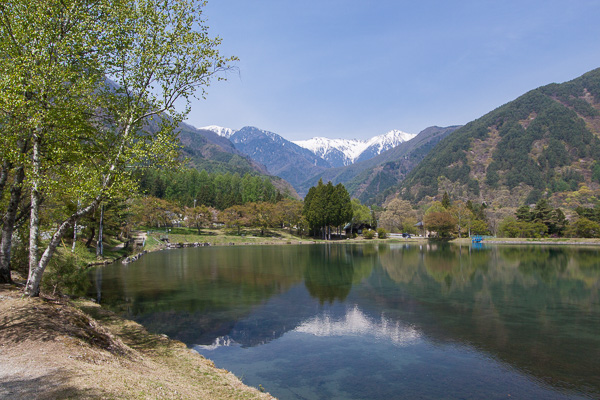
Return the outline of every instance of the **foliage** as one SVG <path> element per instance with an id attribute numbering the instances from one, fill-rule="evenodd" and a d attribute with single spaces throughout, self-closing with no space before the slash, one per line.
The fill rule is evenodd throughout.
<path id="1" fill-rule="evenodd" d="M 499 235 L 503 237 L 516 238 L 538 238 L 546 236 L 548 228 L 545 224 L 538 222 L 519 221 L 512 217 L 507 217 L 500 223 L 499 230 Z"/>
<path id="2" fill-rule="evenodd" d="M 599 204 L 592 208 L 588 208 L 580 206 L 575 209 L 576 213 L 578 214 L 580 218 L 583 217 L 596 222 L 600 222 L 600 204 Z"/>
<path id="3" fill-rule="evenodd" d="M 546 199 L 543 198 L 538 201 L 532 210 L 528 205 L 524 205 L 518 208 L 515 213 L 516 221 L 523 224 L 521 225 L 529 232 L 533 232 L 535 235 L 537 231 L 530 229 L 530 225 L 526 223 L 537 223 L 545 226 L 545 233 L 552 235 L 561 236 L 563 233 L 568 223 L 564 214 L 560 208 L 552 209 Z M 511 235 L 515 234 L 510 226 L 506 228 L 511 231 Z M 519 237 L 525 237 L 522 232 Z M 511 237 L 518 237 L 516 236 L 508 236 Z"/>
<path id="4" fill-rule="evenodd" d="M 567 228 L 566 233 L 567 236 L 583 238 L 596 238 L 600 237 L 600 223 L 597 222 L 584 217 L 580 217 Z"/>
<path id="5" fill-rule="evenodd" d="M 441 203 L 442 203 L 442 207 L 445 209 L 448 209 L 451 205 L 450 197 L 449 196 L 447 191 L 444 191 L 444 192 Z"/>
<path id="6" fill-rule="evenodd" d="M 71 253 L 69 249 L 63 248 L 59 254 L 51 260 L 47 271 L 42 280 L 42 287 L 49 292 L 77 296 L 81 296 L 85 295 L 90 283 L 89 277 L 84 265 L 79 261 L 86 256 L 82 252 L 87 252 L 85 248 L 76 245 L 75 252 Z"/>
<path id="7" fill-rule="evenodd" d="M 385 211 L 382 212 L 379 217 L 379 225 L 392 232 L 412 232 L 417 221 L 416 213 L 408 201 L 397 198 L 390 201 L 387 205 Z"/>
<path id="8" fill-rule="evenodd" d="M 432 211 L 426 213 L 423 221 L 426 229 L 437 233 L 437 237 L 441 237 L 443 238 L 450 237 L 456 226 L 457 220 L 449 212 L 445 211 Z"/>
<path id="9" fill-rule="evenodd" d="M 184 218 L 186 225 L 190 227 L 194 227 L 198 230 L 198 234 L 202 233 L 200 228 L 208 226 L 213 222 L 214 213 L 207 207 L 203 205 L 202 206 L 190 207 L 186 207 L 184 211 Z"/>
<path id="10" fill-rule="evenodd" d="M 388 236 L 388 231 L 383 228 L 378 228 L 377 231 L 377 237 L 380 239 L 386 239 Z"/>
<path id="11" fill-rule="evenodd" d="M 470 208 L 463 201 L 458 201 L 453 204 L 447 208 L 450 214 L 456 221 L 456 229 L 458 233 L 459 238 L 462 237 L 462 232 L 466 231 L 470 231 L 470 228 L 475 218 Z"/>
<path id="12" fill-rule="evenodd" d="M 375 236 L 375 231 L 370 229 L 366 229 L 368 230 L 363 231 L 363 238 L 368 239 L 373 239 Z"/>
<path id="13" fill-rule="evenodd" d="M 303 215 L 309 224 L 311 230 L 315 236 L 320 228 L 324 237 L 328 237 L 329 232 L 328 228 L 332 226 L 337 227 L 352 220 L 353 212 L 352 206 L 349 194 L 343 185 L 339 184 L 335 186 L 330 182 L 326 185 L 320 179 L 318 185 L 310 188 L 308 193 L 305 198 L 304 202 Z"/>
<path id="14" fill-rule="evenodd" d="M 478 219 L 476 219 L 471 222 L 470 229 L 471 236 L 472 235 L 486 235 L 490 234 L 490 231 L 488 226 L 485 221 Z"/>
<path id="15" fill-rule="evenodd" d="M 298 233 L 302 232 L 303 226 L 303 221 L 302 215 L 303 203 L 300 201 L 292 199 L 284 199 L 276 204 L 276 212 L 278 215 L 278 222 L 284 227 L 288 226 L 290 233 L 293 227 L 297 228 Z"/>
<path id="16" fill-rule="evenodd" d="M 147 194 L 159 198 L 164 199 L 187 206 L 203 205 L 223 210 L 234 205 L 240 205 L 253 202 L 269 202 L 274 203 L 279 201 L 282 197 L 269 178 L 253 175 L 247 173 L 242 178 L 239 174 L 223 173 L 216 173 L 210 174 L 203 170 L 199 172 L 195 169 L 164 170 L 158 169 L 148 169 L 141 172 L 140 177 L 140 189 Z"/>
<path id="17" fill-rule="evenodd" d="M 351 225 L 358 225 L 365 224 L 367 225 L 371 223 L 371 210 L 366 206 L 360 203 L 359 199 L 351 199 L 352 214 Z"/>

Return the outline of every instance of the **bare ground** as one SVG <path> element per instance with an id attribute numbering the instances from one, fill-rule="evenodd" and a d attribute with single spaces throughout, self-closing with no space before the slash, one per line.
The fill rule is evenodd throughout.
<path id="1" fill-rule="evenodd" d="M 93 399 L 273 399 L 270 395 L 246 386 L 230 372 L 215 367 L 213 363 L 187 348 L 183 343 L 148 333 L 140 324 L 120 318 L 91 301 L 81 300 L 73 302 L 65 298 L 45 296 L 27 299 L 15 285 L 0 285 L 0 399 L 58 399 L 70 398 Z"/>

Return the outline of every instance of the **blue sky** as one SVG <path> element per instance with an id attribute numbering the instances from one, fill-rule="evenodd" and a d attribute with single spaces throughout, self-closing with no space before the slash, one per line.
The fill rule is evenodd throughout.
<path id="1" fill-rule="evenodd" d="M 299 140 L 317 136 L 364 139 L 396 129 L 415 134 L 431 125 L 443 126 L 465 124 L 532 89 L 549 83 L 568 81 L 600 66 L 600 0 L 437 1 L 419 0 L 406 1 L 302 0 L 210 0 L 203 13 L 212 33 L 222 38 L 222 54 L 239 56 L 239 72 L 228 74 L 228 82 L 214 82 L 208 90 L 207 99 L 194 102 L 187 122 L 198 127 L 213 124 L 236 129 L 249 125 L 275 132 L 290 140 Z"/>

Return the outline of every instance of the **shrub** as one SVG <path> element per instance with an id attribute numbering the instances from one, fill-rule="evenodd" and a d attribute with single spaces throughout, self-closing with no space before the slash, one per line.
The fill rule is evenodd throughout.
<path id="1" fill-rule="evenodd" d="M 587 238 L 595 238 L 600 236 L 600 224 L 594 221 L 592 221 L 584 217 L 581 217 L 571 224 L 567 230 L 567 235 L 572 237 Z"/>
<path id="2" fill-rule="evenodd" d="M 375 231 L 369 229 L 363 232 L 363 237 L 366 239 L 373 239 L 375 236 Z"/>
<path id="3" fill-rule="evenodd" d="M 386 239 L 388 236 L 388 232 L 383 228 L 378 228 L 377 230 L 377 234 L 379 239 Z"/>
<path id="4" fill-rule="evenodd" d="M 85 265 L 81 260 L 86 249 L 76 247 L 74 254 L 68 250 L 59 252 L 50 262 L 47 270 L 43 277 L 42 284 L 42 288 L 48 292 L 78 296 L 85 295 L 90 284 L 89 278 L 85 269 Z"/>

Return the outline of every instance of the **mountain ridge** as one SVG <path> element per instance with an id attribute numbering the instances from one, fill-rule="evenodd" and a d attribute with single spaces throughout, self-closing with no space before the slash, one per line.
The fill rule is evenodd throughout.
<path id="1" fill-rule="evenodd" d="M 541 198 L 546 198 L 554 205 L 573 209 L 579 206 L 593 206 L 600 193 L 600 78 L 600 67 L 568 82 L 550 84 L 534 89 L 470 122 L 441 141 L 406 178 L 397 190 L 404 199 L 421 202 L 440 197 L 442 192 L 447 192 L 454 198 L 475 200 L 499 207 L 516 207 L 537 202 Z"/>
<path id="2" fill-rule="evenodd" d="M 290 141 L 277 134 L 254 127 L 243 127 L 246 128 L 254 128 L 263 131 L 275 141 L 280 141 L 274 135 L 282 138 L 287 141 L 295 144 L 310 151 L 316 156 L 328 162 L 330 166 L 334 168 L 348 165 L 371 158 L 385 151 L 411 139 L 417 135 L 394 129 L 380 135 L 377 135 L 365 140 L 351 139 L 332 139 L 324 137 L 316 137 L 306 140 Z M 216 125 L 210 125 L 198 129 L 213 131 L 218 135 L 230 139 L 240 130 L 223 127 Z M 237 139 L 236 143 L 241 143 L 241 139 Z"/>

